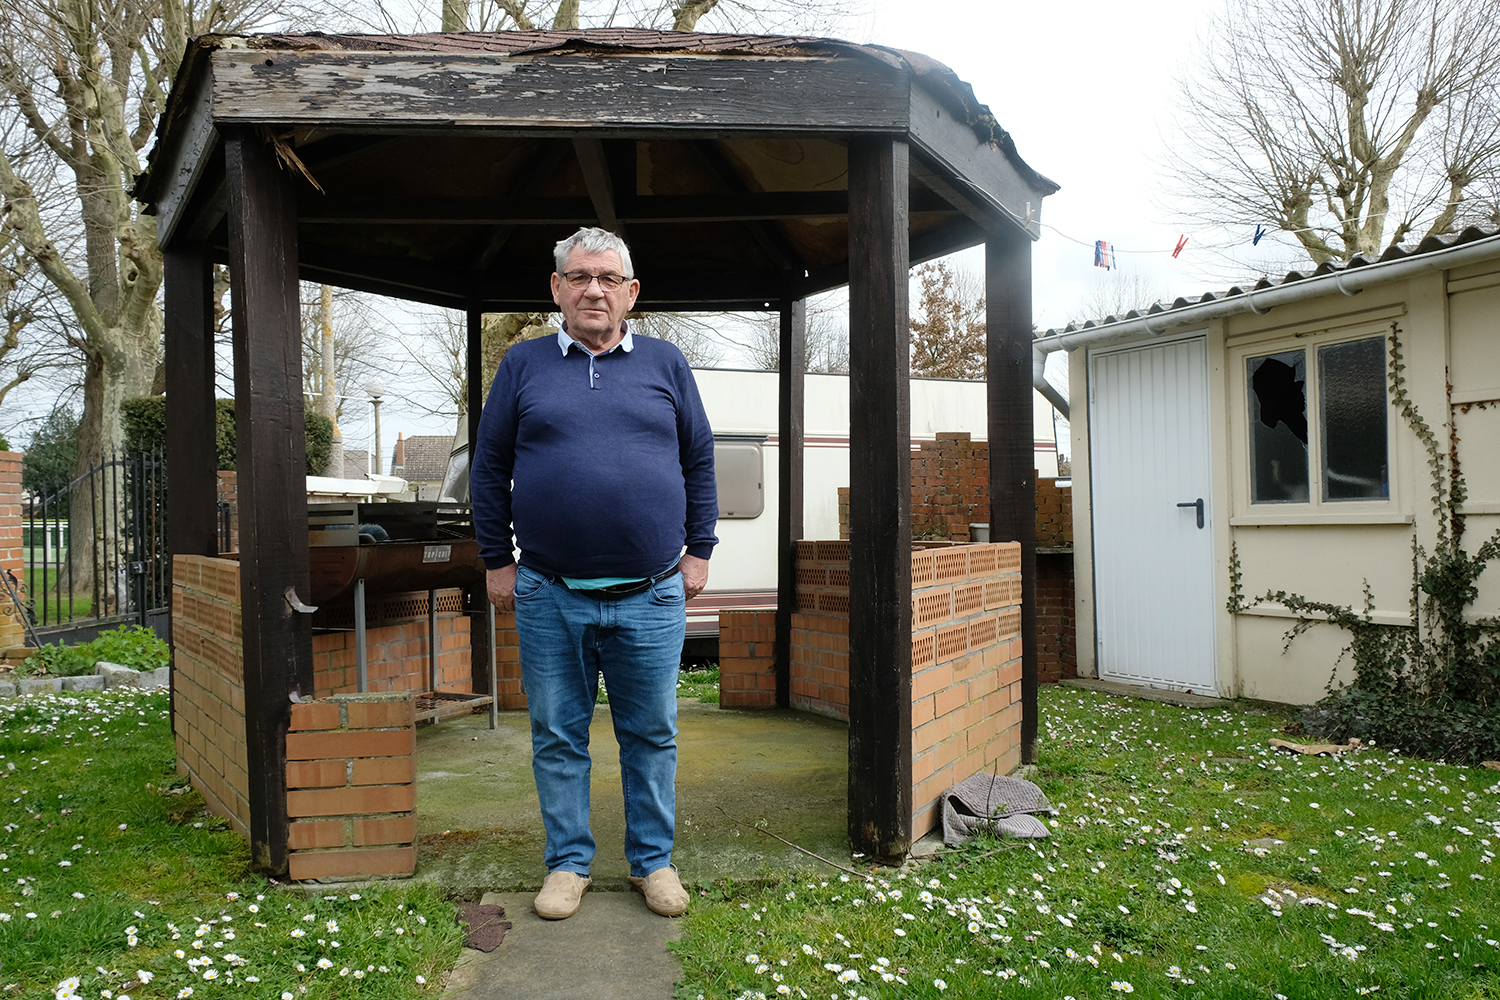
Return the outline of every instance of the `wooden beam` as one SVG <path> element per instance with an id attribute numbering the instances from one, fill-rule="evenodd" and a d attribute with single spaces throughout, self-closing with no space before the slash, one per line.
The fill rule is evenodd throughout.
<path id="1" fill-rule="evenodd" d="M 534 199 L 547 183 L 551 181 L 571 153 L 571 144 L 559 140 L 545 140 L 542 154 L 535 159 L 531 172 L 514 196 L 525 199 Z M 486 272 L 515 231 L 517 225 L 510 222 L 496 223 L 486 238 L 473 268 L 476 273 Z"/>
<path id="2" fill-rule="evenodd" d="M 850 385 L 850 492 L 849 767 L 848 822 L 852 847 L 883 861 L 904 858 L 911 845 L 911 778 L 910 433 L 908 287 L 908 148 L 906 142 L 888 137 L 851 138 L 849 150 Z"/>
<path id="3" fill-rule="evenodd" d="M 804 261 L 793 243 L 777 228 L 769 224 L 769 219 L 746 219 L 745 225 L 748 232 L 779 267 L 800 277 L 805 269 Z M 687 147 L 707 173 L 720 194 L 747 194 L 746 186 L 717 144 L 708 140 L 687 142 Z M 845 196 L 845 215 L 847 212 L 847 192 L 842 192 Z"/>
<path id="4" fill-rule="evenodd" d="M 164 344 L 168 418 L 166 422 L 170 551 L 177 554 L 213 556 L 218 554 L 214 381 L 212 265 L 205 246 L 179 241 L 164 253 Z"/>
<path id="5" fill-rule="evenodd" d="M 995 144 L 980 139 L 971 125 L 955 116 L 943 102 L 919 85 L 910 90 L 910 142 L 936 171 L 927 171 L 934 177 L 942 177 L 950 181 L 955 192 L 962 192 L 963 198 L 1002 214 L 1027 231 L 1032 239 L 1040 238 L 1041 199 L 1059 190 L 1055 183 L 1037 174 L 1016 155 L 1008 135 L 996 128 L 1002 140 Z"/>
<path id="6" fill-rule="evenodd" d="M 194 79 L 191 90 L 181 104 L 183 110 L 174 117 L 169 136 L 164 136 L 161 147 L 154 153 L 148 174 L 138 188 L 141 198 L 154 204 L 157 221 L 157 242 L 162 249 L 170 248 L 186 218 L 201 178 L 220 147 L 220 139 L 212 113 L 213 81 L 211 74 L 201 74 Z M 204 234 L 200 233 L 193 238 L 202 239 Z"/>
<path id="7" fill-rule="evenodd" d="M 780 219 L 839 219 L 849 214 L 847 191 L 787 192 L 722 192 L 710 194 L 638 196 L 616 192 L 597 171 L 604 158 L 589 154 L 593 163 L 590 198 L 520 196 L 483 198 L 352 197 L 304 195 L 299 210 L 299 223 L 315 225 L 387 225 L 391 224 L 477 226 L 582 225 L 601 219 L 601 211 L 619 223 L 642 224 L 693 222 L 764 222 Z M 920 214 L 959 213 L 944 197 L 930 190 L 919 189 L 912 194 L 911 212 Z M 778 238 L 769 253 L 799 263 L 789 241 L 776 232 Z M 1002 219 L 994 212 L 991 222 Z M 603 194 L 594 198 L 597 187 Z"/>
<path id="8" fill-rule="evenodd" d="M 991 238 L 986 244 L 986 327 L 990 516 L 992 541 L 1020 541 L 1022 557 L 1022 597 L 1021 762 L 1036 763 L 1038 673 L 1035 528 L 1035 463 L 1031 372 L 1032 322 L 1032 275 L 1030 238 L 1018 228 Z"/>
<path id="9" fill-rule="evenodd" d="M 616 210 L 616 194 L 601 140 L 594 137 L 583 136 L 574 138 L 572 142 L 597 220 L 601 227 L 623 237 L 624 231 Z"/>
<path id="10" fill-rule="evenodd" d="M 790 696 L 792 617 L 797 605 L 796 570 L 797 541 L 804 535 L 804 429 L 806 350 L 806 301 L 802 299 L 783 299 L 780 305 L 780 330 L 778 394 L 778 591 L 774 653 L 776 676 L 776 705 L 780 708 L 790 708 Z"/>
<path id="11" fill-rule="evenodd" d="M 238 489 L 240 504 L 240 562 L 247 761 L 252 863 L 267 874 L 280 874 L 287 868 L 286 739 L 291 694 L 313 695 L 310 619 L 293 608 L 310 593 L 296 218 L 290 175 L 281 169 L 272 150 L 251 130 L 235 129 L 226 136 L 230 195 L 230 266 L 234 288 L 233 305 Z"/>
<path id="12" fill-rule="evenodd" d="M 766 58 L 652 55 L 651 59 L 598 57 L 578 54 L 509 56 L 501 53 L 392 53 L 218 49 L 212 53 L 213 112 L 220 124 L 273 123 L 347 128 L 368 122 L 389 129 L 415 126 L 517 128 L 555 133 L 573 126 L 671 130 L 737 129 L 786 133 L 901 132 L 910 110 L 908 72 L 865 58 Z"/>

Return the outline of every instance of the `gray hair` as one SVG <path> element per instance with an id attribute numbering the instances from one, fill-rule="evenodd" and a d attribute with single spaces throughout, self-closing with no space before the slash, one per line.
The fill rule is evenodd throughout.
<path id="1" fill-rule="evenodd" d="M 569 256 L 573 250 L 578 249 L 591 253 L 615 252 L 620 258 L 625 278 L 634 279 L 633 267 L 629 248 L 621 237 L 609 231 L 595 227 L 585 227 L 555 245 L 554 254 L 556 271 L 561 274 L 566 267 Z"/>

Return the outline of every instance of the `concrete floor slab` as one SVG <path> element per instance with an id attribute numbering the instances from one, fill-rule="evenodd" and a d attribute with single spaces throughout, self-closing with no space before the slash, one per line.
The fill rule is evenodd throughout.
<path id="1" fill-rule="evenodd" d="M 1145 686 L 1087 678 L 1071 678 L 1061 681 L 1064 685 L 1117 696 L 1131 697 L 1188 708 L 1212 708 L 1230 706 L 1232 702 L 1220 698 Z"/>
<path id="2" fill-rule="evenodd" d="M 561 921 L 542 920 L 532 911 L 532 892 L 486 893 L 481 902 L 500 904 L 513 926 L 497 949 L 487 954 L 467 949 L 448 982 L 444 996 L 477 1000 L 616 1000 L 627 995 L 632 1000 L 671 1000 L 681 966 L 665 945 L 681 935 L 681 921 L 664 918 L 647 910 L 642 896 L 633 892 L 599 892 L 590 890 L 576 915 Z"/>
<path id="3" fill-rule="evenodd" d="M 690 890 L 717 879 L 748 880 L 799 871 L 831 871 L 825 865 L 751 828 L 757 825 L 842 865 L 851 864 L 847 832 L 847 725 L 800 712 L 728 710 L 680 699 L 677 837 L 673 859 Z M 473 900 L 488 891 L 536 890 L 546 875 L 542 860 L 544 837 L 530 765 L 529 721 L 525 712 L 501 712 L 499 729 L 489 730 L 487 715 L 460 717 L 418 731 L 418 879 L 433 881 L 456 896 Z M 623 815 L 617 751 L 607 706 L 598 706 L 591 729 L 593 829 L 598 849 L 593 868 L 594 891 L 627 889 L 628 868 L 623 855 Z"/>

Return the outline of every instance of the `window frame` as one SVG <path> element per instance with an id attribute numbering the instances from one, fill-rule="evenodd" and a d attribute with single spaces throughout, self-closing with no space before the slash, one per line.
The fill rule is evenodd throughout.
<path id="1" fill-rule="evenodd" d="M 1294 332 L 1278 331 L 1260 336 L 1247 336 L 1228 347 L 1230 427 L 1233 511 L 1230 521 L 1231 526 L 1328 523 L 1359 524 L 1409 523 L 1413 520 L 1404 503 L 1396 411 L 1389 398 L 1389 321 L 1372 321 L 1333 329 L 1325 328 Z M 1386 378 L 1386 429 L 1388 496 L 1380 498 L 1324 500 L 1323 433 L 1319 347 L 1371 339 L 1383 340 Z M 1251 487 L 1253 475 L 1248 361 L 1252 358 L 1299 350 L 1305 352 L 1306 402 L 1308 425 L 1308 501 L 1251 502 Z"/>

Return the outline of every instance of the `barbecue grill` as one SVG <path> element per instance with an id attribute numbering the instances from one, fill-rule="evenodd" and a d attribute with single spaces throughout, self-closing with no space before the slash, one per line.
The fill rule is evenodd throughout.
<path id="1" fill-rule="evenodd" d="M 429 689 L 418 694 L 418 721 L 459 714 L 489 705 L 492 729 L 497 726 L 496 665 L 493 639 L 488 644 L 489 695 L 437 692 L 436 590 L 446 588 L 478 586 L 482 595 L 485 576 L 468 504 L 434 502 L 397 502 L 365 503 L 309 503 L 310 604 L 325 607 L 352 604 L 356 652 L 357 690 L 365 693 L 368 683 L 366 610 L 369 597 L 425 590 L 428 597 Z M 484 613 L 489 635 L 494 636 L 494 608 L 485 598 Z"/>

